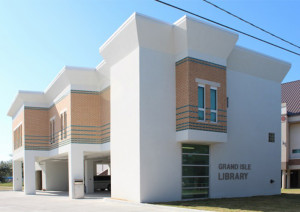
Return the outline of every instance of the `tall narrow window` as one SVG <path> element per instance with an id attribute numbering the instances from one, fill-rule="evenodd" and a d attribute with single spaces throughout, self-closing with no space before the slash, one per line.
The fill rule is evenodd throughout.
<path id="1" fill-rule="evenodd" d="M 52 134 L 53 142 L 55 142 L 55 121 L 53 118 L 52 123 Z"/>
<path id="2" fill-rule="evenodd" d="M 53 140 L 52 135 L 52 121 L 49 122 L 50 134 L 50 142 L 51 144 Z"/>
<path id="3" fill-rule="evenodd" d="M 64 115 L 64 138 L 67 138 L 67 113 L 65 110 Z"/>
<path id="4" fill-rule="evenodd" d="M 55 121 L 56 120 L 52 119 L 50 121 L 50 143 L 54 143 L 55 141 Z"/>
<path id="5" fill-rule="evenodd" d="M 211 114 L 210 117 L 210 121 L 213 122 L 217 122 L 217 89 L 212 87 L 210 90 L 210 111 L 211 109 L 210 114 Z"/>
<path id="6" fill-rule="evenodd" d="M 23 141 L 22 132 L 22 125 L 20 125 L 20 144 L 18 145 L 22 146 Z"/>
<path id="7" fill-rule="evenodd" d="M 64 117 L 63 112 L 60 117 L 61 118 L 60 122 L 61 120 L 61 133 L 60 131 L 61 135 L 61 140 L 63 140 L 64 124 Z"/>
<path id="8" fill-rule="evenodd" d="M 204 86 L 200 85 L 198 85 L 198 120 L 204 121 L 205 119 L 205 103 L 204 90 L 205 90 Z"/>

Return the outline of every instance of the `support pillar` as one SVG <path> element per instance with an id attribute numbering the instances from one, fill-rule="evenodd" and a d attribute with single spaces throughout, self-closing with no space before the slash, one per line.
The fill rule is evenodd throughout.
<path id="1" fill-rule="evenodd" d="M 287 171 L 286 170 L 282 170 L 282 189 L 286 189 L 287 187 L 286 183 L 287 177 L 286 179 L 287 173 Z"/>
<path id="2" fill-rule="evenodd" d="M 85 184 L 86 192 L 87 194 L 92 193 L 94 193 L 94 179 L 93 181 L 94 173 L 94 162 L 91 160 L 85 160 Z"/>
<path id="3" fill-rule="evenodd" d="M 79 196 L 75 195 L 75 190 L 74 181 L 77 180 L 82 180 L 84 183 L 84 164 L 83 151 L 79 149 L 81 148 L 75 144 L 71 144 L 72 146 L 68 154 L 69 177 L 69 197 L 72 199 L 78 198 L 82 198 L 85 196 L 77 197 Z M 82 186 L 82 190 L 81 188 L 79 189 L 82 191 L 76 190 L 77 194 L 78 192 L 84 194 L 84 186 Z"/>
<path id="4" fill-rule="evenodd" d="M 287 183 L 286 188 L 289 189 L 290 187 L 290 170 L 287 170 Z"/>
<path id="5" fill-rule="evenodd" d="M 24 160 L 24 191 L 26 195 L 35 195 L 36 193 L 35 180 L 35 157 L 29 153 L 25 153 Z"/>
<path id="6" fill-rule="evenodd" d="M 22 177 L 22 161 L 15 161 L 14 159 L 13 164 L 13 190 L 16 191 L 22 191 L 22 180 L 23 182 Z"/>

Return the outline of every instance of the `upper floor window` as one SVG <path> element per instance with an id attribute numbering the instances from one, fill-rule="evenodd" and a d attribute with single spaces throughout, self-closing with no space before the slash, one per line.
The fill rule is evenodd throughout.
<path id="1" fill-rule="evenodd" d="M 61 140 L 65 139 L 66 137 L 67 139 L 67 113 L 65 110 L 62 114 L 61 112 Z"/>
<path id="2" fill-rule="evenodd" d="M 14 131 L 14 149 L 16 149 L 22 146 L 23 141 L 22 130 L 22 124 L 18 126 Z"/>
<path id="3" fill-rule="evenodd" d="M 50 143 L 54 143 L 55 141 L 55 117 L 51 119 L 50 120 Z"/>
<path id="4" fill-rule="evenodd" d="M 205 119 L 205 95 L 204 97 L 205 93 L 205 87 L 201 85 L 198 85 L 198 120 L 204 121 Z"/>
<path id="5" fill-rule="evenodd" d="M 210 111 L 211 109 L 210 114 L 211 114 L 210 117 L 210 121 L 213 122 L 217 122 L 217 88 L 211 87 L 210 92 Z"/>
<path id="6" fill-rule="evenodd" d="M 300 149 L 294 149 L 293 148 L 292 153 L 300 153 Z"/>
<path id="7" fill-rule="evenodd" d="M 271 142 L 275 142 L 275 133 L 271 133 L 271 131 L 268 135 L 268 141 Z"/>

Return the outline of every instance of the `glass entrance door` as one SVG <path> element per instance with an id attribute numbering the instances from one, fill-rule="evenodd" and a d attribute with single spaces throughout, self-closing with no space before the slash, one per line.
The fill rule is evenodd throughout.
<path id="1" fill-rule="evenodd" d="M 183 144 L 182 145 L 182 199 L 208 198 L 209 190 L 209 146 L 207 145 Z"/>

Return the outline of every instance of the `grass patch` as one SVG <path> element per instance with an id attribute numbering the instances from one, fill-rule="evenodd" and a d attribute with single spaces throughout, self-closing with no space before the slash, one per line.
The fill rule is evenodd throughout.
<path id="1" fill-rule="evenodd" d="M 12 190 L 12 186 L 13 186 L 12 182 L 8 182 L 10 183 L 0 183 L 0 191 L 3 191 Z"/>
<path id="2" fill-rule="evenodd" d="M 279 212 L 286 211 L 284 212 L 293 211 L 299 211 L 300 205 L 300 189 L 287 189 L 283 190 L 281 195 L 265 196 L 260 196 L 241 198 L 235 198 L 213 199 L 200 200 L 188 201 L 172 202 L 166 203 L 159 203 L 162 205 L 179 207 L 186 208 L 202 210 L 231 212 L 234 211 L 266 211 Z"/>

